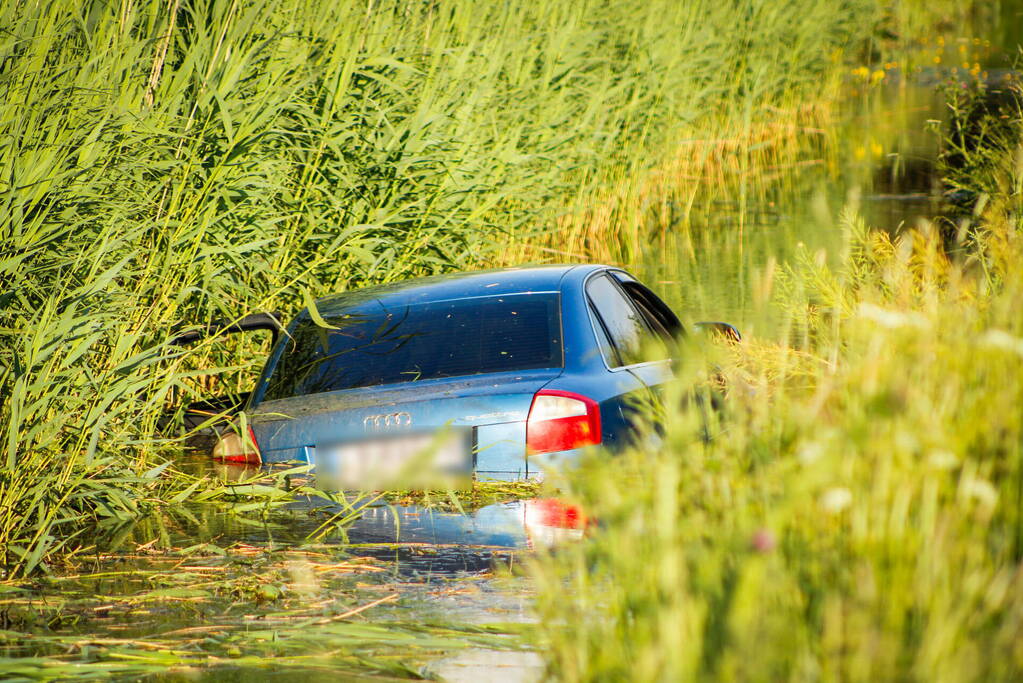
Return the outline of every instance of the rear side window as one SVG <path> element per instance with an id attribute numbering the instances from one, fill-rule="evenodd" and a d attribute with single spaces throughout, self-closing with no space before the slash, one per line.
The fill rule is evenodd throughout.
<path id="1" fill-rule="evenodd" d="M 640 353 L 643 342 L 650 335 L 650 331 L 637 310 L 626 298 L 618 286 L 605 275 L 600 275 L 590 279 L 586 286 L 586 292 L 620 358 L 608 358 L 609 365 L 616 366 L 633 364 L 643 360 Z"/>
<path id="2" fill-rule="evenodd" d="M 671 341 L 675 337 L 684 331 L 680 322 L 672 310 L 653 292 L 627 274 L 621 271 L 610 274 L 620 284 L 625 293 L 641 314 L 646 322 L 653 331 L 667 341 Z"/>
<path id="3" fill-rule="evenodd" d="M 339 329 L 324 329 L 305 318 L 298 323 L 271 375 L 263 400 L 269 400 L 362 387 L 507 371 L 563 367 L 559 297 L 555 294 L 525 294 L 420 304 L 394 309 L 360 312 L 325 318 L 327 323 Z"/>

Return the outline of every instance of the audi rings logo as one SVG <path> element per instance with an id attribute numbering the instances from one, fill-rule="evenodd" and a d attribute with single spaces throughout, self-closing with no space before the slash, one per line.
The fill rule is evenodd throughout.
<path id="1" fill-rule="evenodd" d="M 407 412 L 395 412 L 395 413 L 372 415 L 365 417 L 363 421 L 364 428 L 368 430 L 374 430 L 390 428 L 407 427 L 412 425 L 412 416 Z"/>

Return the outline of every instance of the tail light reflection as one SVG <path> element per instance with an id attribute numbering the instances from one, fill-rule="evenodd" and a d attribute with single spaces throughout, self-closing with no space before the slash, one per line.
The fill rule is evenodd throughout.
<path id="1" fill-rule="evenodd" d="M 528 548 L 550 548 L 566 542 L 580 540 L 589 521 L 580 506 L 557 498 L 542 498 L 523 501 L 523 518 Z"/>

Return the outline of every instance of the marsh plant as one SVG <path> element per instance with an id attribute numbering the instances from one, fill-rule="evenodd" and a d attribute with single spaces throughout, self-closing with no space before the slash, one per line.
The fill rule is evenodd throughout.
<path id="1" fill-rule="evenodd" d="M 1023 324 L 1020 319 L 1023 196 L 1022 120 L 998 120 L 1004 131 L 981 144 L 972 163 L 986 170 L 971 181 L 979 201 L 960 227 L 964 239 L 951 243 L 933 225 L 894 234 L 868 230 L 852 209 L 843 216 L 847 248 L 838 260 L 809 252 L 774 277 L 774 313 L 791 322 L 779 341 L 752 338 L 715 353 L 731 387 L 722 410 L 709 416 L 681 394 L 670 396 L 662 446 L 586 463 L 571 480 L 570 491 L 598 520 L 590 542 L 538 559 L 533 573 L 541 583 L 539 640 L 550 654 L 550 673 L 564 680 L 1017 680 L 1023 671 L 1023 589 L 1020 570 L 1023 551 Z M 694 349 L 680 372 L 680 388 L 706 381 L 706 359 Z M 946 130 L 953 145 L 961 123 L 953 119 Z"/>
<path id="2" fill-rule="evenodd" d="M 186 487 L 160 492 L 174 468 L 157 469 L 178 448 L 162 439 L 160 415 L 210 387 L 205 374 L 233 391 L 245 388 L 262 356 L 242 346 L 178 348 L 167 345 L 173 330 L 261 310 L 294 311 L 304 299 L 365 284 L 503 262 L 518 246 L 558 226 L 559 217 L 589 203 L 589 197 L 677 154 L 677 143 L 756 124 L 772 101 L 809 92 L 850 47 L 876 42 L 875 30 L 887 15 L 879 0 L 846 0 L 840 4 L 743 2 L 467 2 L 272 0 L 177 0 L 38 2 L 16 0 L 0 6 L 0 268 L 0 428 L 0 565 L 28 573 L 54 552 L 90 544 L 76 533 L 96 522 L 142 515 Z M 584 258 L 538 238 L 521 260 Z"/>

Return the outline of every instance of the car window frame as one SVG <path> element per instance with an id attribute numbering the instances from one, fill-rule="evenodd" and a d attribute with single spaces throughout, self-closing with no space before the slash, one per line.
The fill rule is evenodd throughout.
<path id="1" fill-rule="evenodd" d="M 671 358 L 641 361 L 625 364 L 621 351 L 608 330 L 599 310 L 594 303 L 587 289 L 590 282 L 597 277 L 605 276 L 615 286 L 628 304 L 638 315 L 638 319 L 650 335 L 661 336 L 650 325 L 643 311 L 638 308 L 629 295 L 610 269 L 602 269 L 590 274 L 583 282 L 583 294 L 590 314 L 591 326 L 593 326 L 594 338 L 605 366 L 610 372 L 616 372 L 648 365 L 660 364 L 670 362 Z M 599 324 L 608 342 L 617 362 L 623 364 L 612 366 L 608 361 L 599 340 L 599 334 L 595 326 Z"/>

